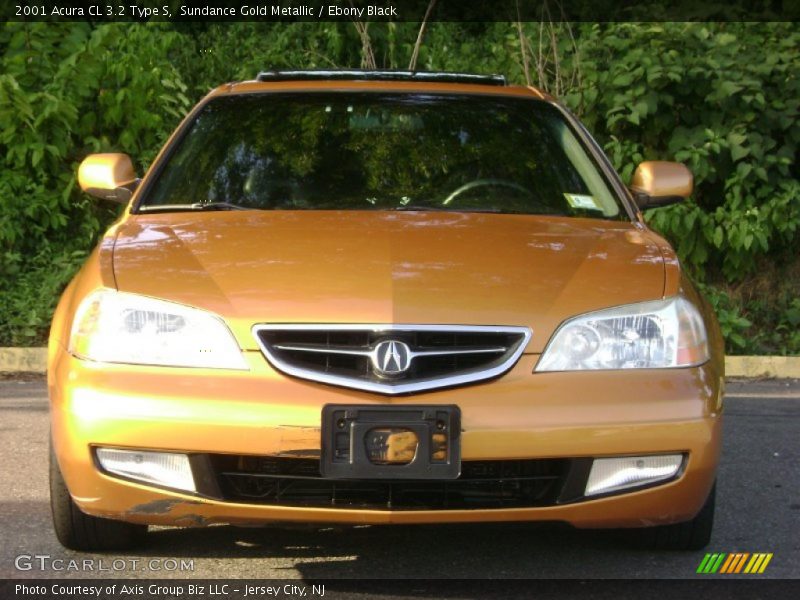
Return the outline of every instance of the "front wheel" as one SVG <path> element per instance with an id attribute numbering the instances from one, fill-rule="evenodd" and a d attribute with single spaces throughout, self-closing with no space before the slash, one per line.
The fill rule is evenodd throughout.
<path id="1" fill-rule="evenodd" d="M 68 549 L 84 551 L 124 550 L 138 546 L 144 542 L 148 526 L 129 523 L 91 516 L 82 512 L 72 499 L 63 478 L 51 443 L 50 449 L 49 468 L 50 501 L 54 529 L 59 542 Z"/>
<path id="2" fill-rule="evenodd" d="M 638 548 L 658 550 L 699 550 L 707 546 L 710 541 L 714 522 L 716 482 L 705 503 L 695 518 L 683 523 L 650 527 L 639 529 L 625 530 L 630 540 Z"/>

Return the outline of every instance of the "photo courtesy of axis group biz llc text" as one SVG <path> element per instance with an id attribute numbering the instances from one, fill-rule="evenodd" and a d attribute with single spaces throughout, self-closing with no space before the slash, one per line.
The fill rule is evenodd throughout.
<path id="1" fill-rule="evenodd" d="M 262 585 L 240 584 L 232 582 L 218 583 L 213 580 L 208 582 L 167 582 L 160 584 L 149 584 L 145 585 L 133 582 L 126 583 L 94 584 L 67 583 L 45 584 L 16 584 L 14 592 L 22 596 L 39 596 L 54 597 L 60 596 L 85 598 L 98 597 L 115 597 L 117 593 L 122 597 L 220 597 L 224 597 L 234 594 L 241 594 L 242 598 L 253 597 L 325 597 L 324 584 L 307 586 L 302 584 L 282 583 L 271 585 Z"/>

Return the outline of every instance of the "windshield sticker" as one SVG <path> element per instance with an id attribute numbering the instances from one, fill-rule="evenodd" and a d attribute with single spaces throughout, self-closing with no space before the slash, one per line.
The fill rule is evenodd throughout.
<path id="1" fill-rule="evenodd" d="M 587 195 L 564 193 L 564 195 L 571 207 L 578 209 L 597 210 L 602 210 L 593 196 Z"/>

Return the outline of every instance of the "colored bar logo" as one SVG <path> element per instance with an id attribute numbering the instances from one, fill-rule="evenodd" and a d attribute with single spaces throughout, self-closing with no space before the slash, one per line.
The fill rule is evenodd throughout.
<path id="1" fill-rule="evenodd" d="M 710 553 L 705 555 L 697 569 L 696 573 L 701 574 L 738 574 L 742 573 L 747 574 L 760 574 L 765 572 L 767 566 L 773 557 L 773 553 Z"/>

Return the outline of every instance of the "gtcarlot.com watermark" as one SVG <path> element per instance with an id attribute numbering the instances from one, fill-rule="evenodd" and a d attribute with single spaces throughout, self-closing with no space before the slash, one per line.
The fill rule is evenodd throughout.
<path id="1" fill-rule="evenodd" d="M 76 559 L 54 558 L 47 554 L 21 554 L 15 557 L 14 564 L 18 571 L 90 572 L 102 573 L 132 571 L 170 572 L 183 571 L 194 571 L 194 559 L 153 558 L 149 559 L 127 558 L 86 558 Z"/>

